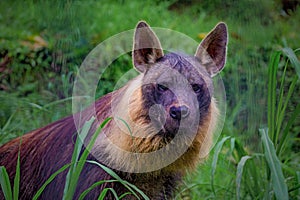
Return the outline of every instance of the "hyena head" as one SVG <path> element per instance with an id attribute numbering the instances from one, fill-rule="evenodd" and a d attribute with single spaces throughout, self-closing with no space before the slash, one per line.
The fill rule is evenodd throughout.
<path id="1" fill-rule="evenodd" d="M 194 56 L 190 56 L 179 53 L 171 53 L 164 55 L 159 39 L 151 29 L 145 22 L 139 22 L 136 28 L 134 39 L 133 62 L 136 69 L 143 74 L 141 91 L 145 121 L 154 124 L 157 130 L 157 136 L 164 138 L 164 142 L 172 140 L 179 131 L 185 134 L 197 133 L 200 128 L 211 122 L 211 112 L 218 112 L 211 109 L 213 101 L 213 88 L 212 77 L 222 70 L 225 63 L 227 43 L 227 26 L 223 23 L 219 23 L 203 40 L 198 47 Z"/>
<path id="2" fill-rule="evenodd" d="M 109 138 L 115 144 L 103 143 L 103 137 L 97 146 L 105 146 L 110 155 L 115 155 L 107 158 L 100 153 L 98 155 L 103 156 L 103 160 L 116 169 L 133 172 L 144 172 L 154 171 L 159 169 L 184 170 L 195 167 L 201 157 L 205 157 L 210 149 L 212 134 L 217 120 L 218 110 L 213 97 L 213 88 L 212 77 L 223 69 L 225 62 L 227 39 L 227 29 L 224 23 L 218 24 L 206 37 L 197 48 L 194 57 L 179 53 L 171 53 L 164 55 L 160 42 L 150 27 L 144 22 L 139 22 L 135 30 L 132 58 L 134 66 L 141 74 L 115 93 L 112 104 L 114 123 L 108 132 Z"/>

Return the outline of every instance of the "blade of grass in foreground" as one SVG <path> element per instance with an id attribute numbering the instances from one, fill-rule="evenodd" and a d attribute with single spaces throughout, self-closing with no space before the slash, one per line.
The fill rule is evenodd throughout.
<path id="1" fill-rule="evenodd" d="M 68 168 L 69 168 L 72 163 L 68 164 L 67 164 L 62 167 L 50 176 L 47 180 L 37 192 L 33 198 L 33 200 L 37 200 L 44 190 L 48 184 L 50 184 L 54 179 L 57 175 L 61 173 Z"/>
<path id="2" fill-rule="evenodd" d="M 291 63 L 295 68 L 295 70 L 299 78 L 300 78 L 300 64 L 299 60 L 296 55 L 295 53 L 297 51 L 296 49 L 294 53 L 294 51 L 290 48 L 286 47 L 282 49 L 283 54 L 287 56 L 289 59 Z"/>
<path id="3" fill-rule="evenodd" d="M 113 188 L 106 188 L 102 190 L 98 198 L 98 200 L 103 200 L 105 197 L 108 191 L 111 191 L 114 196 L 115 199 L 119 199 L 117 194 Z"/>
<path id="4" fill-rule="evenodd" d="M 17 161 L 16 172 L 14 180 L 13 195 L 14 200 L 18 200 L 19 198 L 19 191 L 20 175 L 20 147 L 19 148 L 19 149 Z M 21 142 L 20 140 L 20 145 L 21 147 Z"/>
<path id="5" fill-rule="evenodd" d="M 81 193 L 78 199 L 79 200 L 83 200 L 87 194 L 98 186 L 104 183 L 118 182 L 117 181 L 117 180 L 103 180 L 99 181 L 90 186 L 90 187 Z"/>
<path id="6" fill-rule="evenodd" d="M 97 129 L 93 135 L 89 143 L 82 154 L 78 162 L 76 168 L 75 166 L 74 172 L 71 176 L 71 178 L 67 192 L 64 194 L 63 199 L 70 200 L 68 199 L 73 199 L 74 194 L 76 189 L 80 174 L 86 162 L 86 160 L 96 140 L 102 129 L 112 118 L 106 118 Z M 77 140 L 80 140 L 78 136 Z M 91 120 L 93 120 L 92 118 Z M 86 128 L 85 130 L 87 130 Z"/>
<path id="7" fill-rule="evenodd" d="M 281 127 L 283 123 L 287 107 L 289 102 L 290 102 L 290 98 L 291 98 L 295 88 L 298 78 L 299 77 L 295 76 L 294 77 L 289 87 L 288 92 L 286 96 L 284 105 L 282 107 L 278 107 L 277 112 L 278 114 L 279 112 L 278 118 L 276 124 L 277 124 L 275 134 L 275 138 L 274 140 L 276 143 L 277 146 L 277 143 L 281 129 Z"/>
<path id="8" fill-rule="evenodd" d="M 273 190 L 277 199 L 289 199 L 288 193 L 288 189 L 284 178 L 281 166 L 281 163 L 278 158 L 276 154 L 276 151 L 273 144 L 268 135 L 268 130 L 266 127 L 265 129 L 261 129 L 259 130 L 261 134 L 262 143 L 264 148 L 264 153 L 266 161 L 270 170 L 271 176 L 271 185 L 272 183 Z"/>
<path id="9" fill-rule="evenodd" d="M 280 52 L 276 52 L 271 55 L 271 59 L 268 68 L 268 114 L 268 124 L 269 132 L 271 140 L 275 143 L 274 141 L 275 137 L 275 125 L 276 127 L 275 120 L 276 100 L 276 92 L 277 78 L 276 80 L 277 71 L 281 53 Z"/>
<path id="10" fill-rule="evenodd" d="M 300 104 L 298 104 L 296 108 L 293 112 L 291 116 L 288 120 L 287 124 L 284 129 L 283 132 L 282 136 L 281 136 L 279 144 L 276 151 L 279 156 L 282 152 L 283 147 L 286 142 L 287 142 L 286 139 L 290 129 L 297 118 L 300 114 Z"/>
<path id="11" fill-rule="evenodd" d="M 83 167 L 90 150 L 94 143 L 98 135 L 104 126 L 109 122 L 111 118 L 107 118 L 107 119 L 103 121 L 101 125 L 98 128 L 92 138 L 88 146 L 85 150 L 80 158 L 80 159 L 76 164 L 71 162 L 71 163 L 65 165 L 58 170 L 50 176 L 47 180 L 37 192 L 33 198 L 33 200 L 37 200 L 44 190 L 48 184 L 52 182 L 56 176 L 71 166 L 75 166 L 73 173 L 69 176 L 70 180 L 66 180 L 68 183 L 65 184 L 69 187 L 63 192 L 67 191 L 64 194 L 64 199 L 72 199 L 73 196 L 76 188 L 78 179 L 81 171 Z M 76 146 L 73 153 L 72 158 L 78 158 L 78 152 L 79 148 L 80 147 Z M 92 123 L 88 123 L 87 126 L 90 126 L 86 127 L 82 130 L 87 131 L 88 131 Z M 76 144 L 79 145 L 79 142 L 78 144 L 76 140 Z M 77 140 L 80 140 L 78 136 Z M 95 119 L 91 119 L 92 121 Z"/>
<path id="12" fill-rule="evenodd" d="M 2 190 L 3 193 L 6 200 L 10 200 L 13 199 L 12 194 L 11 186 L 8 174 L 4 166 L 1 166 L 0 169 L 0 182 Z"/>
<path id="13" fill-rule="evenodd" d="M 245 165 L 247 160 L 253 158 L 250 156 L 243 156 L 239 162 L 237 167 L 236 180 L 236 192 L 237 200 L 241 199 L 240 198 L 240 190 L 242 177 L 243 171 Z"/>
<path id="14" fill-rule="evenodd" d="M 137 199 L 140 199 L 138 195 L 135 193 L 137 192 L 144 198 L 142 199 L 149 200 L 149 198 L 138 188 L 134 185 L 120 178 L 114 171 L 107 167 L 95 161 L 86 161 L 89 163 L 97 165 L 107 172 L 107 173 L 118 181 L 126 187 Z"/>
<path id="15" fill-rule="evenodd" d="M 225 141 L 229 139 L 231 137 L 229 136 L 223 138 L 222 139 L 220 142 L 218 142 L 215 148 L 215 151 L 213 157 L 211 173 L 211 185 L 213 193 L 216 194 L 215 192 L 214 183 L 214 176 L 217 166 L 218 157 Z"/>
<path id="16" fill-rule="evenodd" d="M 64 190 L 64 196 L 66 196 L 70 187 L 71 179 L 74 175 L 74 171 L 75 171 L 77 164 L 78 159 L 79 161 L 79 155 L 81 151 L 83 144 L 83 142 L 86 137 L 91 126 L 95 119 L 95 117 L 92 117 L 89 121 L 85 122 L 80 132 L 80 135 L 77 137 L 73 152 L 71 161 L 72 165 L 71 165 L 66 177 L 65 185 Z"/>
<path id="17" fill-rule="evenodd" d="M 7 172 L 4 166 L 1 166 L 0 171 L 0 183 L 2 190 L 3 193 L 6 200 L 18 200 L 19 198 L 19 192 L 20 174 L 20 148 L 19 150 L 17 160 L 16 170 L 14 180 L 13 194 L 12 192 L 9 177 Z M 21 144 L 21 139 L 20 141 L 20 146 Z"/>

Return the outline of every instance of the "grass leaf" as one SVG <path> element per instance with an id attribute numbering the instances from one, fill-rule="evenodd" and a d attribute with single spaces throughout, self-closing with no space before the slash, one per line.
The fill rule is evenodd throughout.
<path id="1" fill-rule="evenodd" d="M 278 145 L 277 144 L 278 139 L 282 124 L 284 120 L 285 112 L 286 114 L 286 109 L 294 91 L 298 78 L 297 76 L 294 76 L 294 79 L 292 81 L 288 90 L 288 92 L 285 99 L 285 102 L 282 108 L 277 110 L 278 113 L 279 111 L 279 116 L 276 129 L 277 129 L 276 132 L 275 140 L 273 140 L 277 143 L 274 145 Z"/>
<path id="2" fill-rule="evenodd" d="M 260 129 L 261 136 L 262 142 L 264 149 L 264 153 L 271 175 L 271 182 L 273 190 L 277 199 L 289 199 L 288 194 L 287 183 L 286 185 L 281 166 L 281 163 L 277 157 L 274 145 L 270 139 L 268 135 L 268 129 L 264 128 L 266 129 Z"/>
<path id="3" fill-rule="evenodd" d="M 271 57 L 268 68 L 268 114 L 268 124 L 269 132 L 271 136 L 271 139 L 274 143 L 275 135 L 275 125 L 276 127 L 275 120 L 276 100 L 276 89 L 277 81 L 276 76 L 281 53 L 280 52 L 276 52 L 272 54 Z"/>
<path id="4" fill-rule="evenodd" d="M 140 199 L 138 195 L 135 193 L 137 192 L 144 198 L 142 199 L 149 200 L 149 198 L 145 195 L 143 191 L 142 191 L 134 185 L 126 181 L 121 179 L 114 171 L 107 167 L 95 161 L 87 161 L 88 163 L 95 164 L 102 168 L 105 171 L 111 176 L 114 178 L 126 187 L 137 199 Z"/>
<path id="5" fill-rule="evenodd" d="M 88 193 L 95 188 L 100 185 L 104 183 L 116 182 L 118 180 L 103 180 L 99 181 L 95 183 L 91 186 L 81 193 L 78 199 L 79 200 L 83 200 Z"/>
<path id="6" fill-rule="evenodd" d="M 278 155 L 280 155 L 284 145 L 286 141 L 286 139 L 290 129 L 297 118 L 299 116 L 300 112 L 300 104 L 298 104 L 290 117 L 283 131 L 282 138 L 281 136 L 280 142 L 278 146 L 276 151 Z"/>
<path id="7" fill-rule="evenodd" d="M 89 121 L 85 122 L 80 132 L 80 136 L 77 137 L 73 152 L 71 161 L 72 165 L 71 165 L 66 177 L 66 180 L 64 189 L 64 193 L 63 198 L 66 196 L 69 191 L 69 188 L 71 183 L 71 179 L 74 175 L 74 171 L 75 171 L 77 164 L 78 159 L 79 161 L 79 155 L 81 151 L 83 145 L 83 141 L 86 137 L 91 126 L 95 119 L 95 117 L 92 117 Z M 82 138 L 82 142 L 81 140 Z"/>
<path id="8" fill-rule="evenodd" d="M 213 193 L 215 194 L 214 181 L 214 176 L 217 166 L 218 157 L 225 141 L 229 139 L 231 137 L 229 136 L 223 138 L 222 139 L 220 142 L 218 142 L 215 148 L 215 151 L 213 157 L 211 173 L 211 185 Z"/>
<path id="9" fill-rule="evenodd" d="M 37 200 L 44 190 L 48 184 L 52 182 L 56 176 L 71 166 L 72 163 L 68 164 L 67 164 L 62 167 L 54 173 L 53 173 L 36 193 L 33 198 L 33 200 Z"/>
<path id="10" fill-rule="evenodd" d="M 279 92 L 277 108 L 276 117 L 276 123 L 275 121 L 277 128 L 277 131 L 276 135 L 278 138 L 278 131 L 280 131 L 280 127 L 279 129 L 278 127 L 281 126 L 281 123 L 279 123 L 279 117 L 281 112 L 279 112 L 283 109 L 284 95 L 285 89 L 284 89 L 286 73 L 288 64 L 288 62 L 286 62 L 284 68 L 282 76 L 281 74 L 280 84 L 280 88 Z M 275 141 L 277 141 L 276 138 Z"/>
<path id="11" fill-rule="evenodd" d="M 16 115 L 17 111 L 16 111 L 12 113 L 4 125 L 2 129 L 0 129 L 0 130 L 4 132 L 9 126 L 10 125 L 12 120 L 15 115 Z"/>
<path id="12" fill-rule="evenodd" d="M 125 193 L 120 196 L 119 195 L 119 199 L 121 199 L 128 195 L 133 194 L 129 192 L 127 192 Z"/>
<path id="13" fill-rule="evenodd" d="M 102 190 L 98 198 L 98 200 L 103 200 L 105 197 L 107 192 L 110 191 L 111 191 L 114 197 L 114 199 L 118 200 L 119 199 L 117 194 L 113 188 L 106 188 Z"/>
<path id="14" fill-rule="evenodd" d="M 283 54 L 287 56 L 289 59 L 292 65 L 293 65 L 298 76 L 300 79 L 300 63 L 295 53 L 291 48 L 287 47 L 286 47 L 282 49 Z"/>
<path id="15" fill-rule="evenodd" d="M 4 166 L 1 166 L 0 169 L 0 182 L 2 190 L 3 193 L 6 200 L 10 200 L 13 199 L 12 194 L 11 186 L 8 174 Z"/>
<path id="16" fill-rule="evenodd" d="M 112 118 L 106 118 L 96 130 L 91 139 L 89 143 L 82 154 L 78 162 L 77 161 L 77 165 L 74 170 L 75 171 L 71 174 L 71 178 L 68 189 L 63 198 L 64 199 L 72 199 L 76 189 L 78 182 L 80 174 L 86 162 L 86 160 L 96 140 L 102 129 Z M 84 130 L 84 131 L 88 131 L 90 127 L 86 127 Z M 91 124 L 89 120 L 87 126 L 91 126 Z M 76 140 L 80 140 L 79 136 Z"/>
<path id="17" fill-rule="evenodd" d="M 18 200 L 19 198 L 19 191 L 20 175 L 20 149 L 19 149 L 17 161 L 16 172 L 14 179 L 13 195 L 14 200 Z M 20 144 L 21 146 L 21 142 L 20 140 Z"/>
<path id="18" fill-rule="evenodd" d="M 237 167 L 236 180 L 236 194 L 237 200 L 241 199 L 240 198 L 240 193 L 241 183 L 243 171 L 245 165 L 247 160 L 253 157 L 249 156 L 243 156 L 239 162 Z"/>

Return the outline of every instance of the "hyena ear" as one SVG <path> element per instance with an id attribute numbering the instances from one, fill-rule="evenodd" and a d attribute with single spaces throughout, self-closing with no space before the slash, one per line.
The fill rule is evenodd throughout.
<path id="1" fill-rule="evenodd" d="M 222 22 L 217 24 L 215 28 L 204 38 L 198 47 L 195 56 L 200 62 L 207 70 L 211 77 L 215 76 L 218 73 L 223 69 L 226 61 L 226 56 L 227 46 L 228 34 L 227 27 L 225 23 Z"/>
<path id="2" fill-rule="evenodd" d="M 150 64 L 155 63 L 157 59 L 158 59 L 164 56 L 163 51 L 159 40 L 155 34 L 147 23 L 143 21 L 140 21 L 137 25 L 135 30 L 133 48 L 133 55 L 132 53 L 133 61 L 134 65 L 137 70 L 142 73 L 146 71 L 149 65 L 147 64 Z"/>

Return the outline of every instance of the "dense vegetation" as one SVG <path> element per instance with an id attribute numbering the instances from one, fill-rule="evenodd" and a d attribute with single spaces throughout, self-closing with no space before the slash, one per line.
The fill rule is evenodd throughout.
<path id="1" fill-rule="evenodd" d="M 298 9 L 287 9 L 280 0 L 248 1 L 238 1 L 230 0 L 225 3 L 219 0 L 209 1 L 184 1 L 178 0 L 166 1 L 59 1 L 0 1 L 0 144 L 31 130 L 47 124 L 71 113 L 73 80 L 86 55 L 98 44 L 113 35 L 133 28 L 140 19 L 146 20 L 152 27 L 163 27 L 181 32 L 200 42 L 203 36 L 219 21 L 226 21 L 230 34 L 227 63 L 222 75 L 226 90 L 227 100 L 227 115 L 222 135 L 207 161 L 199 167 L 196 173 L 189 176 L 179 191 L 177 198 L 194 199 L 262 199 L 285 198 L 287 194 L 293 199 L 300 198 L 300 157 L 299 153 L 300 121 L 300 89 L 299 85 L 300 71 L 299 57 L 300 31 L 300 13 Z M 130 55 L 126 54 L 114 62 L 109 70 L 103 74 L 101 87 L 96 91 L 98 97 L 112 90 L 119 77 L 132 67 Z"/>

